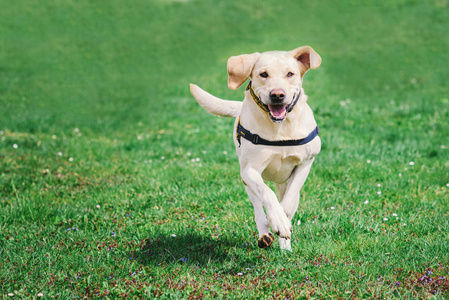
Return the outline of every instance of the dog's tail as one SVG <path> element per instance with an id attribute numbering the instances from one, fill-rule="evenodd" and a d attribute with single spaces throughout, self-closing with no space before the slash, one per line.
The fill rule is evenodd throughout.
<path id="1" fill-rule="evenodd" d="M 192 94 L 196 99 L 199 104 L 208 112 L 218 116 L 235 117 L 239 116 L 242 106 L 242 102 L 238 101 L 234 101 L 224 100 L 216 97 L 210 94 L 202 89 L 196 85 L 190 83 L 190 90 Z"/>

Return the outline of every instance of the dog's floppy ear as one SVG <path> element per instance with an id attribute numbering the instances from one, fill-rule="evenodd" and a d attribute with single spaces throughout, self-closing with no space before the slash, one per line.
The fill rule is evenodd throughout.
<path id="1" fill-rule="evenodd" d="M 311 67 L 311 69 L 315 69 L 319 67 L 321 63 L 321 57 L 314 51 L 312 47 L 308 46 L 304 46 L 295 49 L 290 52 L 300 64 L 301 71 L 301 75 L 304 75 Z"/>
<path id="2" fill-rule="evenodd" d="M 251 54 L 245 54 L 237 56 L 233 56 L 228 59 L 227 67 L 228 77 L 228 85 L 230 89 L 236 89 L 242 85 L 250 76 L 253 69 L 255 63 L 259 56 L 258 52 Z"/>

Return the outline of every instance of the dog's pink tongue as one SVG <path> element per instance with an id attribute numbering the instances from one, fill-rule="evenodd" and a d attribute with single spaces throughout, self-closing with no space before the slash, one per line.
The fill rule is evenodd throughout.
<path id="1" fill-rule="evenodd" d="M 269 109 L 271 113 L 274 117 L 282 117 L 284 114 L 286 110 L 286 106 L 282 105 L 268 105 Z"/>

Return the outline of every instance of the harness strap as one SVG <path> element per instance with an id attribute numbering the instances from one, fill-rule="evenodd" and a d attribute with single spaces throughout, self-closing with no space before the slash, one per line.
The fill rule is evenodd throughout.
<path id="1" fill-rule="evenodd" d="M 241 146 L 241 136 L 247 140 L 256 145 L 279 146 L 297 146 L 306 144 L 313 140 L 319 133 L 319 128 L 318 126 L 306 137 L 302 139 L 291 140 L 287 140 L 271 141 L 261 138 L 259 135 L 251 133 L 250 131 L 246 129 L 242 126 L 240 120 L 240 116 L 239 118 L 236 130 L 236 138 Z"/>

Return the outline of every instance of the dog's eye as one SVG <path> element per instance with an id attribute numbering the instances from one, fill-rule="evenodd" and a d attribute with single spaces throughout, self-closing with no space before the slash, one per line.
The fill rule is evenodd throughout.
<path id="1" fill-rule="evenodd" d="M 263 72 L 259 74 L 262 78 L 267 78 L 269 76 L 267 72 Z"/>
<path id="2" fill-rule="evenodd" d="M 294 73 L 290 72 L 288 72 L 287 75 L 287 77 L 291 77 L 295 75 Z"/>

